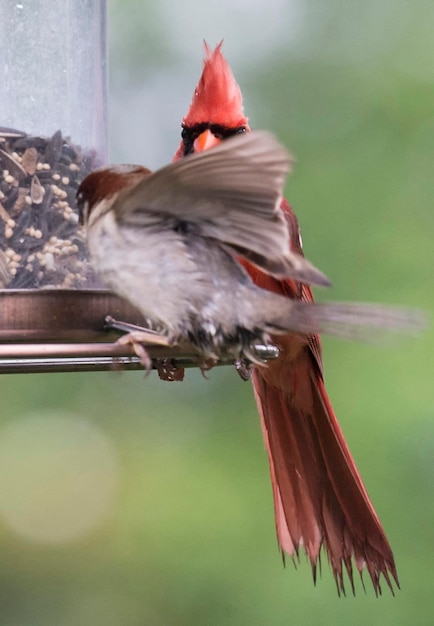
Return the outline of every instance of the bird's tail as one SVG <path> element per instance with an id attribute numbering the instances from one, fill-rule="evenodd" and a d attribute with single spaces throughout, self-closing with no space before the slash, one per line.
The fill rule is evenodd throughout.
<path id="1" fill-rule="evenodd" d="M 283 554 L 287 553 L 292 557 L 298 557 L 299 548 L 303 547 L 311 563 L 315 581 L 322 547 L 323 545 L 331 565 L 339 594 L 345 592 L 345 570 L 354 594 L 353 562 L 361 576 L 366 567 L 376 594 L 381 594 L 381 575 L 393 593 L 392 579 L 399 586 L 393 554 L 383 529 L 367 493 L 338 423 L 320 375 L 307 360 L 311 356 L 306 352 L 305 372 L 298 371 L 297 380 L 304 382 L 300 387 L 292 385 L 285 391 L 266 380 L 267 368 L 256 368 L 253 375 L 254 390 L 261 417 L 266 448 L 268 453 L 274 499 L 275 515 L 278 540 Z"/>
<path id="2" fill-rule="evenodd" d="M 348 339 L 353 339 L 365 341 L 379 341 L 393 333 L 417 333 L 427 325 L 426 317 L 420 310 L 386 305 L 348 302 L 333 302 L 317 303 L 294 300 L 279 297 L 279 306 L 274 308 L 275 315 L 270 328 L 273 332 L 286 332 L 290 331 L 307 335 L 318 334 L 328 334 Z M 273 294 L 275 305 L 277 302 L 275 294 Z"/>

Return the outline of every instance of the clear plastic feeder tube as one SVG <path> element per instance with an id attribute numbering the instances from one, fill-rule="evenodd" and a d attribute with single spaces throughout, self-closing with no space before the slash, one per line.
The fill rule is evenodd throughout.
<path id="1" fill-rule="evenodd" d="M 106 161 L 106 79 L 105 0 L 0 0 L 0 289 L 64 288 L 86 288 L 94 286 L 82 230 L 78 223 L 75 196 L 78 185 L 88 172 Z"/>

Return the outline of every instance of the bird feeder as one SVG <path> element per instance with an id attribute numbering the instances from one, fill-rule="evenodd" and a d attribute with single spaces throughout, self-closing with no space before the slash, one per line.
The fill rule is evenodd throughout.
<path id="1" fill-rule="evenodd" d="M 102 287 L 93 272 L 89 260 L 83 231 L 78 221 L 75 197 L 80 182 L 94 168 L 106 162 L 106 0 L 66 0 L 60 3 L 49 0 L 0 0 L 0 56 L 1 66 L 0 95 L 0 373 L 102 370 L 118 365 L 129 369 L 142 367 L 130 347 L 115 344 L 119 334 L 135 325 L 143 327 L 146 323 L 134 308 Z M 151 358 L 172 358 L 178 367 L 198 364 L 192 348 L 167 348 L 148 346 Z"/>

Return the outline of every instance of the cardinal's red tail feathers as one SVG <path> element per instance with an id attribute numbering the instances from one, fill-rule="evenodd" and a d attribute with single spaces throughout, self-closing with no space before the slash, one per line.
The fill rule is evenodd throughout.
<path id="1" fill-rule="evenodd" d="M 300 545 L 304 548 L 311 563 L 315 581 L 322 546 L 324 546 L 335 577 L 338 593 L 345 593 L 345 568 L 354 594 L 353 561 L 362 578 L 363 569 L 367 569 L 376 594 L 381 594 L 381 574 L 393 593 L 392 577 L 399 588 L 396 569 L 392 552 L 380 522 L 371 503 L 346 443 L 326 393 L 322 379 L 311 363 L 306 362 L 305 373 L 301 373 L 303 382 L 303 395 L 289 385 L 285 391 L 265 380 L 267 369 L 255 369 L 253 379 L 256 398 L 261 414 L 265 442 L 269 457 L 278 541 L 283 553 L 298 557 Z M 311 358 L 307 351 L 304 356 L 306 360 Z M 305 385 L 309 380 L 309 390 Z"/>

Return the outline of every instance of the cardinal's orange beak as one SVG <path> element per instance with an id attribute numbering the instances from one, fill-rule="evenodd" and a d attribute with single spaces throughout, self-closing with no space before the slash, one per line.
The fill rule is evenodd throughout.
<path id="1" fill-rule="evenodd" d="M 198 136 L 193 145 L 195 153 L 201 152 L 219 144 L 220 140 L 215 137 L 211 131 L 207 129 Z"/>

